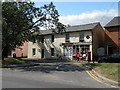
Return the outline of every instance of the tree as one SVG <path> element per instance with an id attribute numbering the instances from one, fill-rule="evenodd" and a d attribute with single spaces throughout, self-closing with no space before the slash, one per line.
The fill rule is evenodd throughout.
<path id="1" fill-rule="evenodd" d="M 38 38 L 42 37 L 39 34 L 40 32 L 39 27 L 44 26 L 47 28 L 45 29 L 52 30 L 54 32 L 55 32 L 57 27 L 57 33 L 61 33 L 66 30 L 65 29 L 66 26 L 61 23 L 60 23 L 58 18 L 59 16 L 58 12 L 55 8 L 55 7 L 51 1 L 51 3 L 38 8 L 39 7 L 35 7 L 34 2 L 2 2 L 2 56 L 3 58 L 8 56 L 8 52 L 13 49 L 17 47 L 15 46 L 22 46 L 22 44 L 26 41 L 32 41 L 32 42 Z M 35 34 L 36 32 L 37 34 Z"/>

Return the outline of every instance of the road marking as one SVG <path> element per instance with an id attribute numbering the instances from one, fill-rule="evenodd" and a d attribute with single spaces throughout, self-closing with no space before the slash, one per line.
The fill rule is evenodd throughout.
<path id="1" fill-rule="evenodd" d="M 102 82 L 100 81 L 96 78 L 95 78 L 93 74 L 92 74 L 88 71 L 86 71 L 93 79 L 99 82 Z"/>
<path id="2" fill-rule="evenodd" d="M 117 88 L 116 86 L 110 85 L 106 83 L 101 81 L 94 77 L 94 75 L 88 71 L 86 71 L 93 79 L 99 82 L 103 83 L 112 87 Z"/>
<path id="3" fill-rule="evenodd" d="M 97 76 L 95 79 L 95 75 L 91 73 L 84 67 L 81 68 L 85 69 L 86 73 L 88 73 L 89 77 L 90 76 L 95 80 L 101 83 L 105 83 L 103 84 L 110 86 L 114 88 L 118 88 L 117 87 L 106 83 L 101 81 L 97 79 Z M 76 64 L 74 65 L 81 66 L 81 65 L 77 63 L 73 63 Z"/>

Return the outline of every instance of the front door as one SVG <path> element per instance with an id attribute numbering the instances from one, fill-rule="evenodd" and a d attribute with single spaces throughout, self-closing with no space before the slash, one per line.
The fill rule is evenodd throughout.
<path id="1" fill-rule="evenodd" d="M 42 53 L 41 58 L 44 58 L 44 49 L 42 49 L 42 51 L 41 55 Z"/>
<path id="2" fill-rule="evenodd" d="M 112 45 L 108 45 L 108 55 L 114 54 L 113 53 L 113 49 Z"/>

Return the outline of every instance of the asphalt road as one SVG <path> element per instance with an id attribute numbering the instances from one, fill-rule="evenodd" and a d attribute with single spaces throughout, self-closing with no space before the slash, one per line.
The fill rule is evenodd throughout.
<path id="1" fill-rule="evenodd" d="M 2 88 L 111 88 L 111 86 L 101 83 L 93 79 L 87 74 L 85 70 L 78 66 L 74 65 L 70 63 L 56 63 L 52 64 L 46 63 L 48 64 L 41 64 L 40 66 L 34 67 L 25 68 L 17 69 L 3 69 L 2 72 Z"/>

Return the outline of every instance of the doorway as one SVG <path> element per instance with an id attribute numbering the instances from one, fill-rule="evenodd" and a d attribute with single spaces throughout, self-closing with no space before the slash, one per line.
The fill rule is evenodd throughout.
<path id="1" fill-rule="evenodd" d="M 112 45 L 108 45 L 108 55 L 114 54 L 113 53 L 113 46 Z"/>
<path id="2" fill-rule="evenodd" d="M 42 51 L 41 55 L 42 53 L 41 58 L 44 58 L 44 49 L 42 49 Z"/>

